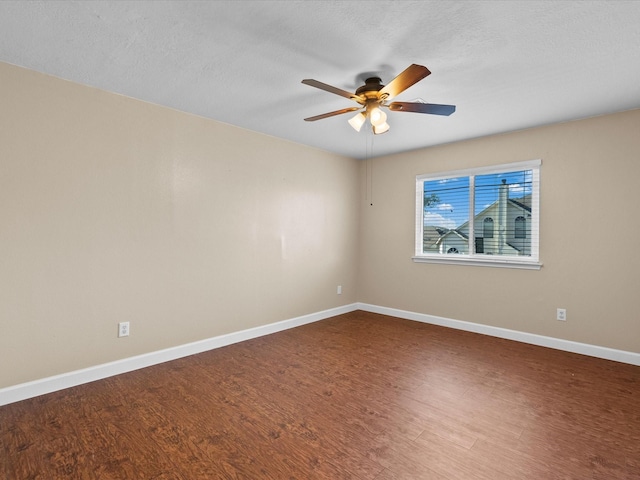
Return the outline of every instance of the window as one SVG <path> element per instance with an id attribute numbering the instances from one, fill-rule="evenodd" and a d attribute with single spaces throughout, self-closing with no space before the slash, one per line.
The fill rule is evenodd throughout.
<path id="1" fill-rule="evenodd" d="M 539 197 L 540 159 L 505 165 L 434 174 L 419 175 L 416 179 L 416 240 L 414 261 L 419 262 L 459 264 L 539 269 Z"/>
<path id="2" fill-rule="evenodd" d="M 524 216 L 519 216 L 515 218 L 515 229 L 514 227 L 515 234 L 515 238 L 518 239 L 522 239 L 526 238 L 526 220 Z"/>
<path id="3" fill-rule="evenodd" d="M 494 223 L 492 218 L 488 217 L 483 220 L 483 237 L 486 238 L 493 238 L 494 234 Z"/>

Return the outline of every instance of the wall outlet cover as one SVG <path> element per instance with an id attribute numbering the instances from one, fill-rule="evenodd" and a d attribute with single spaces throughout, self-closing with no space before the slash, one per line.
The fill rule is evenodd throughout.
<path id="1" fill-rule="evenodd" d="M 118 325 L 118 337 L 124 337 L 129 336 L 130 332 L 130 323 L 128 322 L 120 322 Z"/>

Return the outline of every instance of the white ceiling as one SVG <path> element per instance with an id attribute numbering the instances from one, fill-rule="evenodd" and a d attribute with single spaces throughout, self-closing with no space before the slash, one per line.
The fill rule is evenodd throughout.
<path id="1" fill-rule="evenodd" d="M 4 1 L 0 2 L 0 60 L 70 80 L 351 157 L 377 156 L 476 137 L 640 107 L 640 1 L 341 1 L 331 0 L 309 1 Z M 342 115 L 315 122 L 304 122 L 302 118 L 357 105 L 349 100 L 300 83 L 303 78 L 312 78 L 353 92 L 371 72 L 387 83 L 413 62 L 427 66 L 433 73 L 395 98 L 399 101 L 422 101 L 458 105 L 451 117 L 389 111 L 390 132 L 377 136 L 353 130 L 347 122 L 351 115 Z"/>

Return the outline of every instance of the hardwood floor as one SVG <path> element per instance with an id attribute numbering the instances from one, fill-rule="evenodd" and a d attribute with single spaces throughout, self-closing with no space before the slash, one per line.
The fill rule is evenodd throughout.
<path id="1" fill-rule="evenodd" d="M 353 313 L 47 395 L 0 407 L 0 473 L 6 480 L 47 479 L 349 479 L 358 480 L 439 479 L 640 479 L 640 367 L 633 366 L 364 312 Z"/>

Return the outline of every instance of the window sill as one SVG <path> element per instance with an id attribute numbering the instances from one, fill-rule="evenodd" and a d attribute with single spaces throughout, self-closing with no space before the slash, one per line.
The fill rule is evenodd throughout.
<path id="1" fill-rule="evenodd" d="M 439 255 L 437 256 L 414 256 L 412 258 L 415 263 L 424 263 L 473 266 L 521 269 L 540 270 L 542 263 L 530 260 L 521 260 L 512 258 L 506 259 L 487 259 L 475 257 L 467 257 L 448 255 Z"/>

